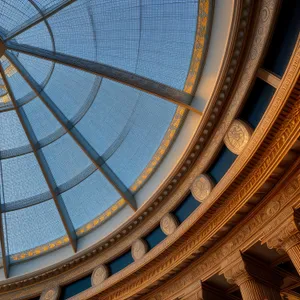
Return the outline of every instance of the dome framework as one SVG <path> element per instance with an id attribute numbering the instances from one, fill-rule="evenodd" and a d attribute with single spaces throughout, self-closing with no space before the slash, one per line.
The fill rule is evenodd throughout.
<path id="1" fill-rule="evenodd" d="M 195 91 L 194 85 L 197 81 L 198 71 L 201 61 L 197 52 L 203 52 L 205 47 L 202 40 L 198 45 L 192 40 L 191 46 L 198 46 L 187 56 L 197 55 L 197 59 L 193 59 L 191 64 L 183 73 L 183 78 L 187 79 L 186 84 L 182 86 L 182 90 L 141 75 L 96 61 L 67 54 L 58 51 L 55 38 L 55 34 L 51 27 L 51 18 L 55 18 L 62 11 L 71 7 L 69 13 L 76 11 L 76 7 L 87 6 L 87 12 L 94 5 L 94 1 L 57 1 L 53 6 L 49 0 L 38 3 L 32 0 L 22 3 L 19 10 L 12 4 L 8 4 L 10 13 L 18 10 L 22 14 L 22 9 L 28 13 L 28 19 L 13 27 L 1 28 L 1 65 L 0 70 L 1 74 L 3 94 L 1 106 L 1 113 L 15 112 L 29 144 L 15 149 L 6 149 L 1 152 L 2 159 L 12 159 L 15 152 L 17 157 L 32 153 L 41 171 L 48 190 L 47 194 L 43 193 L 44 198 L 32 197 L 15 201 L 6 201 L 2 199 L 1 209 L 4 216 L 10 213 L 16 212 L 20 209 L 29 208 L 40 203 L 45 203 L 45 209 L 54 209 L 46 206 L 49 200 L 53 200 L 66 233 L 62 238 L 57 240 L 53 245 L 60 246 L 70 243 L 76 253 L 78 235 L 82 234 L 81 229 L 75 228 L 62 195 L 67 188 L 63 189 L 64 182 L 58 183 L 49 164 L 49 158 L 42 148 L 54 143 L 62 137 L 67 134 L 88 159 L 91 166 L 86 177 L 98 170 L 121 198 L 112 206 L 112 210 L 105 212 L 105 218 L 127 204 L 135 211 L 137 207 L 134 195 L 153 172 L 163 157 L 176 134 L 184 117 L 186 109 L 201 115 L 200 111 L 190 105 Z M 141 173 L 142 179 L 138 177 L 132 186 L 125 184 L 106 162 L 106 156 L 101 156 L 98 152 L 77 128 L 84 114 L 76 122 L 71 121 L 77 117 L 70 118 L 47 92 L 47 85 L 51 84 L 57 65 L 69 67 L 88 74 L 96 75 L 93 89 L 96 85 L 94 96 L 95 100 L 106 78 L 111 82 L 117 82 L 130 87 L 136 92 L 140 91 L 156 97 L 161 101 L 167 100 L 177 105 L 170 110 L 177 110 L 169 126 L 172 130 L 169 136 L 166 135 L 149 164 L 154 166 Z M 31 117 L 27 108 L 33 101 L 37 101 L 50 112 L 52 118 L 58 125 L 61 133 L 51 140 L 47 137 L 39 138 L 40 134 L 33 125 Z M 16 253 L 21 249 L 17 247 L 10 253 L 9 248 L 15 248 L 9 245 L 5 218 L 1 218 L 2 225 L 1 227 L 2 255 L 5 274 L 7 277 L 10 261 L 17 261 L 44 253 L 45 245 L 34 249 L 29 249 L 24 257 L 24 252 Z M 42 35 L 48 33 L 51 43 L 44 47 L 37 47 L 38 41 L 30 39 L 34 32 L 43 23 Z M 41 63 L 41 67 L 48 69 L 43 81 L 27 68 L 26 59 L 32 64 Z M 206 36 L 208 29 L 204 22 L 199 39 Z M 29 91 L 29 94 L 20 96 L 18 84 Z M 69 185 L 74 187 L 84 180 L 79 178 L 77 181 Z M 86 114 L 93 103 L 89 104 L 85 110 Z M 50 251 L 52 247 L 50 242 L 47 247 Z M 157 156 L 158 150 L 164 154 Z M 3 192 L 6 188 L 2 180 Z M 37 59 L 30 61 L 29 56 Z M 29 12 L 34 8 L 35 13 Z M 194 5 L 194 1 L 189 1 Z M 13 77 L 18 77 L 17 81 Z M 5 176 L 1 179 L 5 181 Z"/>

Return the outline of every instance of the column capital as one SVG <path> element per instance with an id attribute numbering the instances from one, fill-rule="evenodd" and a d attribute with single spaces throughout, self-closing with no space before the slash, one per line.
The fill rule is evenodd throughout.
<path id="1" fill-rule="evenodd" d="M 279 226 L 277 225 L 275 230 L 271 231 L 268 226 L 265 231 L 265 236 L 262 242 L 267 244 L 268 248 L 287 251 L 298 244 L 300 244 L 300 232 L 299 228 L 300 220 L 300 209 L 294 210 L 294 211 L 292 216 L 288 218 L 283 222 Z M 278 224 L 275 219 L 274 224 Z"/>
<path id="2" fill-rule="evenodd" d="M 268 268 L 265 264 L 254 259 L 239 252 L 237 252 L 226 260 L 223 262 L 222 267 L 223 271 L 221 272 L 225 277 L 229 284 L 236 284 L 239 286 L 248 281 L 253 280 L 260 282 L 265 285 L 277 288 L 280 284 L 282 279 Z"/>
<path id="3" fill-rule="evenodd" d="M 236 252 L 236 253 L 232 255 L 223 262 L 221 266 L 223 270 L 223 274 L 227 281 L 231 284 L 235 284 L 239 285 L 246 281 L 250 280 L 252 278 L 250 274 L 248 273 L 246 269 L 246 265 L 243 259 L 242 253 L 238 252 Z"/>

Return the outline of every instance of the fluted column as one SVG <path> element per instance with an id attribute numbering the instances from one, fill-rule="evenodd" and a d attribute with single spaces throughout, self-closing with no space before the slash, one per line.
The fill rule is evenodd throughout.
<path id="1" fill-rule="evenodd" d="M 299 209 L 295 210 L 292 217 L 286 218 L 285 222 L 282 222 L 279 226 L 278 224 L 279 222 L 274 221 L 273 227 L 276 228 L 274 231 L 268 230 L 268 227 L 263 242 L 266 242 L 268 247 L 271 249 L 283 250 L 287 253 L 294 265 L 294 266 L 300 276 L 300 233 L 299 229 L 300 219 L 300 213 Z"/>
<path id="2" fill-rule="evenodd" d="M 287 240 L 284 246 L 285 251 L 286 251 L 294 265 L 299 275 L 300 275 L 300 233 L 298 233 L 294 235 Z"/>
<path id="3" fill-rule="evenodd" d="M 239 286 L 243 299 L 244 300 L 278 300 L 276 299 L 280 300 L 283 298 L 281 298 L 279 290 L 274 290 L 276 289 L 261 284 L 258 282 L 253 278 L 245 282 Z"/>
<path id="4" fill-rule="evenodd" d="M 237 253 L 223 263 L 223 270 L 222 272 L 229 283 L 238 285 L 242 294 L 243 300 L 281 300 L 280 292 L 281 278 L 275 274 L 265 265 L 241 254 Z"/>

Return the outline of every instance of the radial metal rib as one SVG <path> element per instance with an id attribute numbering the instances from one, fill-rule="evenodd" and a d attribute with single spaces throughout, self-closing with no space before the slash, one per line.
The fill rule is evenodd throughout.
<path id="1" fill-rule="evenodd" d="M 17 103 L 3 68 L 0 62 L 0 71 L 3 81 L 5 84 L 10 97 L 12 102 L 21 124 L 32 148 L 34 154 L 42 172 L 56 206 L 68 236 L 74 252 L 76 252 L 77 248 L 77 239 L 76 232 L 63 200 L 61 196 L 57 194 L 57 188 L 55 180 L 48 164 L 42 151 L 42 150 L 37 149 L 38 142 L 34 132 L 22 107 L 18 107 Z"/>
<path id="2" fill-rule="evenodd" d="M 68 6 L 76 1 L 77 0 L 67 0 L 57 5 L 52 6 L 49 8 L 43 11 L 43 14 L 38 14 L 33 17 L 29 20 L 20 25 L 20 26 L 7 34 L 4 39 L 6 41 L 10 40 L 14 38 L 18 35 L 24 32 L 34 26 L 44 21 L 48 18 L 59 12 L 61 10 Z"/>
<path id="3" fill-rule="evenodd" d="M 53 115 L 61 125 L 70 135 L 73 139 L 94 164 L 97 168 L 106 178 L 113 186 L 124 199 L 133 210 L 137 210 L 136 202 L 132 194 L 125 185 L 105 162 L 102 158 L 96 151 L 88 142 L 76 128 L 73 124 L 61 111 L 52 100 L 45 92 L 41 87 L 27 71 L 15 56 L 14 54 L 6 52 L 6 56 L 10 61 L 14 65 L 21 75 L 33 90 L 37 94 Z"/>
<path id="4" fill-rule="evenodd" d="M 2 216 L 1 205 L 0 206 L 0 241 L 1 245 L 2 261 L 4 273 L 5 278 L 8 278 L 9 276 L 9 256 L 7 252 L 6 253 L 5 240 L 4 229 Z M 1 171 L 1 181 L 2 187 L 3 189 L 2 174 L 2 170 Z M 2 169 L 2 165 L 1 164 L 1 169 Z M 1 196 L 3 196 L 2 194 Z"/>
<path id="5" fill-rule="evenodd" d="M 58 63 L 84 71 L 95 74 L 132 87 L 164 99 L 202 115 L 202 112 L 190 105 L 193 98 L 193 95 L 152 80 L 124 70 L 100 63 L 64 54 L 26 45 L 22 45 L 12 41 L 8 41 L 6 44 L 7 49 L 13 50 L 43 59 Z"/>

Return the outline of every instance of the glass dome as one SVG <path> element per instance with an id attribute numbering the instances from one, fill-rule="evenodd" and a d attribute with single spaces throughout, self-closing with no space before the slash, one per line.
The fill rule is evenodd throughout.
<path id="1" fill-rule="evenodd" d="M 198 21 L 198 0 L 69 0 L 0 0 L 0 47 L 1 61 L 0 96 L 1 212 L 3 250 L 13 263 L 36 256 L 70 243 L 76 252 L 76 239 L 99 226 L 124 206 L 129 205 L 136 211 L 135 194 L 151 176 L 171 145 L 183 121 L 192 86 L 189 76 L 195 77 L 195 69 L 191 69 Z"/>

